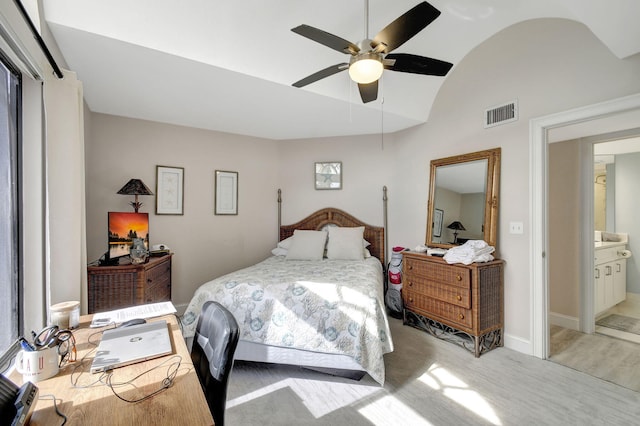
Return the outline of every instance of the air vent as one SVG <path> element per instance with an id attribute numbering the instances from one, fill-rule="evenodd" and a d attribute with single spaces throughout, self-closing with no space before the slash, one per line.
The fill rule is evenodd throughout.
<path id="1" fill-rule="evenodd" d="M 504 124 L 518 120 L 518 111 L 517 100 L 516 100 L 497 106 L 485 110 L 485 120 L 484 127 L 488 128 Z"/>

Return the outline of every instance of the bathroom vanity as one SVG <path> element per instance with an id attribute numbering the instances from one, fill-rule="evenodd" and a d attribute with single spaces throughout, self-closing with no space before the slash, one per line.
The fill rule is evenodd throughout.
<path id="1" fill-rule="evenodd" d="M 595 241 L 595 247 L 594 272 L 595 276 L 594 289 L 595 289 L 594 300 L 594 311 L 597 316 L 626 299 L 626 264 L 628 255 L 625 255 L 626 249 L 626 240 L 622 241 Z"/>

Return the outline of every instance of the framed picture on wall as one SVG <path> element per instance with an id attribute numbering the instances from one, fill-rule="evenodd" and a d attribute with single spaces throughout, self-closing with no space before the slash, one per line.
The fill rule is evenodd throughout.
<path id="1" fill-rule="evenodd" d="M 332 189 L 333 190 L 342 189 L 342 162 L 316 162 L 314 166 L 315 189 L 318 190 Z"/>
<path id="2" fill-rule="evenodd" d="M 184 168 L 180 167 L 157 166 L 156 193 L 156 214 L 161 215 L 183 215 L 183 200 L 184 178 Z"/>
<path id="3" fill-rule="evenodd" d="M 434 209 L 433 224 L 433 236 L 436 237 L 441 237 L 442 229 L 443 213 L 444 215 L 443 210 L 439 209 Z"/>
<path id="4" fill-rule="evenodd" d="M 216 170 L 215 175 L 215 215 L 238 215 L 238 172 Z"/>

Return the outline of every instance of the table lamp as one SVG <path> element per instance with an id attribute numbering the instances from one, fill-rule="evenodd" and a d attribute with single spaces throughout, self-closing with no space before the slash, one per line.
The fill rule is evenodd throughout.
<path id="1" fill-rule="evenodd" d="M 135 195 L 135 201 L 130 202 L 130 203 L 137 214 L 139 209 L 142 205 L 142 203 L 138 201 L 138 195 L 154 195 L 152 191 L 139 179 L 131 179 L 116 193 L 126 195 Z"/>
<path id="2" fill-rule="evenodd" d="M 446 227 L 450 229 L 454 230 L 454 244 L 457 244 L 457 239 L 458 231 L 461 230 L 466 230 L 464 226 L 459 221 L 455 221 Z"/>

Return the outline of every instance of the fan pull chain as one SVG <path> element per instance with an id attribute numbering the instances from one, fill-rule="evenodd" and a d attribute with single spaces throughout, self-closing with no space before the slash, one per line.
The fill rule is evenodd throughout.
<path id="1" fill-rule="evenodd" d="M 384 151 L 384 98 L 383 98 L 381 106 L 381 151 Z"/>

